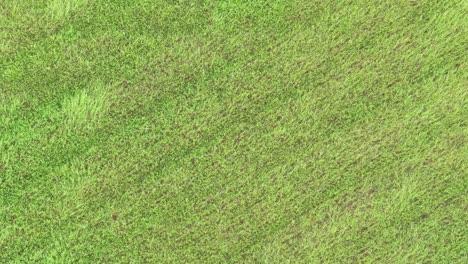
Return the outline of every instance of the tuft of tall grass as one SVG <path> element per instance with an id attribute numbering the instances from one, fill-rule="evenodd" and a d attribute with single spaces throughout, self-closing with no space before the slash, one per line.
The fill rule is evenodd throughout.
<path id="1" fill-rule="evenodd" d="M 49 3 L 48 8 L 49 12 L 54 19 L 62 19 L 68 16 L 70 13 L 86 4 L 88 0 L 51 0 Z"/>

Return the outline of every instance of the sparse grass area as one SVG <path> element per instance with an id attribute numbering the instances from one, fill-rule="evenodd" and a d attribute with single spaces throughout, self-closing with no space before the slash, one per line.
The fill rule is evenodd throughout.
<path id="1" fill-rule="evenodd" d="M 467 169 L 468 159 L 467 20 L 468 2 L 460 0 L 434 1 L 388 0 L 377 1 L 257 0 L 190 1 L 146 0 L 1 0 L 0 5 L 0 263 L 467 263 Z"/>

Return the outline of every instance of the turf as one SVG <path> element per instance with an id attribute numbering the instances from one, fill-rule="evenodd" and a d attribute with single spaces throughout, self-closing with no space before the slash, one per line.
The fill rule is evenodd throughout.
<path id="1" fill-rule="evenodd" d="M 193 1 L 187 0 L 2 0 L 0 4 L 0 263 L 467 263 L 467 174 L 468 154 L 467 1 L 357 0 L 254 0 Z"/>

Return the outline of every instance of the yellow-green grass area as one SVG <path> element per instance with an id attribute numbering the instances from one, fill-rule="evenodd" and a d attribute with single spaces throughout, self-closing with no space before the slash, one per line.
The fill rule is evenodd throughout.
<path id="1" fill-rule="evenodd" d="M 1 0 L 0 5 L 0 263 L 468 263 L 467 221 L 468 107 L 468 1 L 458 0 L 374 0 L 131 0 Z"/>

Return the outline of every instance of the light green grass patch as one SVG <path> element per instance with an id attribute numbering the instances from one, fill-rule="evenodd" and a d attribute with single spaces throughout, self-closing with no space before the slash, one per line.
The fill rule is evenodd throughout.
<path id="1" fill-rule="evenodd" d="M 61 111 L 65 126 L 64 131 L 73 131 L 85 129 L 91 129 L 97 126 L 102 118 L 104 117 L 109 110 L 111 103 L 111 97 L 110 88 L 100 82 L 97 82 L 88 88 L 80 90 L 71 96 L 64 99 Z"/>
<path id="2" fill-rule="evenodd" d="M 72 12 L 76 10 L 84 5 L 89 1 L 87 0 L 50 0 L 48 7 L 48 10 L 51 15 L 54 19 L 62 19 L 66 17 Z"/>

